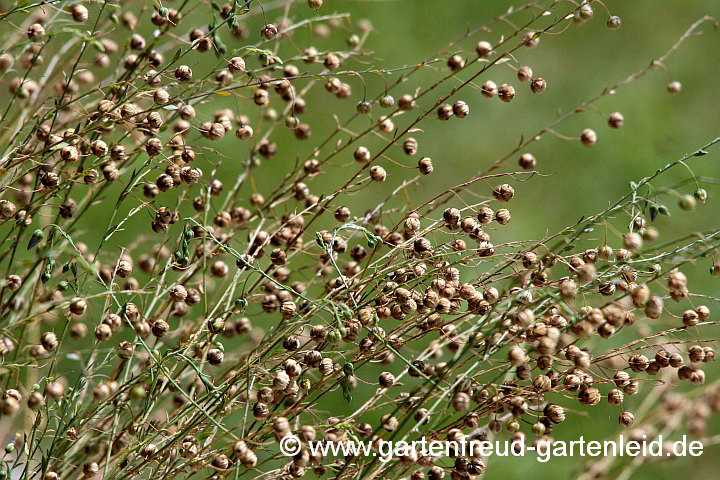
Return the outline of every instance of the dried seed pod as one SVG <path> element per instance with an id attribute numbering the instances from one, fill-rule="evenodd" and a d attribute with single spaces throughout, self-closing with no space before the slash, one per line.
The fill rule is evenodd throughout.
<path id="1" fill-rule="evenodd" d="M 443 104 L 438 107 L 436 111 L 438 119 L 441 120 L 448 120 L 454 115 L 452 107 L 448 104 Z"/>
<path id="2" fill-rule="evenodd" d="M 185 65 L 181 65 L 175 69 L 174 74 L 175 78 L 181 82 L 187 82 L 191 80 L 193 74 L 192 70 L 189 66 Z"/>
<path id="3" fill-rule="evenodd" d="M 476 45 L 475 49 L 478 57 L 482 58 L 486 58 L 492 52 L 493 48 L 491 44 L 487 41 L 479 41 Z"/>
<path id="4" fill-rule="evenodd" d="M 403 150 L 406 155 L 414 155 L 417 153 L 418 143 L 416 139 L 412 137 L 408 137 L 403 143 Z"/>
<path id="5" fill-rule="evenodd" d="M 625 411 L 620 414 L 618 420 L 621 426 L 628 427 L 628 428 L 632 426 L 634 422 L 634 415 L 630 412 Z"/>
<path id="6" fill-rule="evenodd" d="M 648 318 L 655 319 L 659 318 L 662 314 L 664 302 L 662 297 L 658 296 L 653 296 L 649 298 L 649 299 L 645 307 L 645 314 Z"/>
<path id="7" fill-rule="evenodd" d="M 268 24 L 264 25 L 261 31 L 261 36 L 266 40 L 271 40 L 275 38 L 277 36 L 278 32 L 278 28 L 276 25 L 272 24 Z"/>
<path id="8" fill-rule="evenodd" d="M 547 88 L 547 83 L 545 79 L 543 78 L 533 78 L 530 84 L 531 90 L 531 91 L 536 94 L 540 94 L 545 92 Z"/>
<path id="9" fill-rule="evenodd" d="M 612 128 L 619 129 L 617 128 L 622 128 L 624 125 L 624 116 L 619 112 L 615 112 L 611 114 L 610 114 L 608 118 L 608 125 Z"/>
<path id="10" fill-rule="evenodd" d="M 419 160 L 418 164 L 418 168 L 420 172 L 424 175 L 428 175 L 432 173 L 434 169 L 433 164 L 431 158 L 427 157 L 424 157 Z"/>
<path id="11" fill-rule="evenodd" d="M 489 80 L 483 83 L 482 88 L 482 93 L 485 97 L 490 98 L 491 98 L 499 93 L 497 85 L 493 81 Z"/>
<path id="12" fill-rule="evenodd" d="M 536 168 L 537 162 L 536 158 L 530 153 L 525 153 L 520 156 L 518 162 L 519 166 L 524 169 L 529 170 Z"/>
<path id="13" fill-rule="evenodd" d="M 597 134 L 593 130 L 588 128 L 583 130 L 580 136 L 580 139 L 583 145 L 588 146 L 594 146 L 597 142 Z"/>
<path id="14" fill-rule="evenodd" d="M 383 372 L 379 377 L 379 385 L 384 388 L 389 388 L 393 386 L 395 382 L 395 376 L 388 372 Z"/>
<path id="15" fill-rule="evenodd" d="M 622 23 L 621 18 L 617 16 L 610 16 L 607 21 L 606 23 L 608 28 L 612 30 L 615 30 L 620 28 Z"/>
<path id="16" fill-rule="evenodd" d="M 666 88 L 668 92 L 672 95 L 674 95 L 680 93 L 682 89 L 682 84 L 678 81 L 671 81 L 667 86 Z"/>
<path id="17" fill-rule="evenodd" d="M 509 202 L 513 197 L 515 193 L 513 187 L 507 184 L 497 185 L 493 190 L 493 194 L 496 199 L 505 202 Z"/>
<path id="18" fill-rule="evenodd" d="M 370 177 L 373 181 L 378 182 L 384 182 L 387 176 L 385 169 L 379 166 L 376 165 L 371 167 L 370 172 Z"/>
<path id="19" fill-rule="evenodd" d="M 224 353 L 221 349 L 217 348 L 213 348 L 208 351 L 206 357 L 209 364 L 213 366 L 217 366 L 221 365 L 224 359 Z"/>
<path id="20" fill-rule="evenodd" d="M 460 100 L 455 102 L 452 106 L 452 110 L 455 117 L 462 119 L 467 117 L 470 113 L 470 109 L 466 102 Z"/>
<path id="21" fill-rule="evenodd" d="M 53 332 L 45 332 L 41 337 L 41 343 L 43 347 L 49 352 L 53 351 L 58 345 L 58 340 L 56 334 Z"/>
<path id="22" fill-rule="evenodd" d="M 507 102 L 511 102 L 514 98 L 516 94 L 514 87 L 510 85 L 506 84 L 502 84 L 501 86 L 497 88 L 497 94 L 502 101 Z"/>

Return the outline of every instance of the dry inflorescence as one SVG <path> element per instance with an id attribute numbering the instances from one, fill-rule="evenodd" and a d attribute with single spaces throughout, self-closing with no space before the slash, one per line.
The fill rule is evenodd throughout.
<path id="1" fill-rule="evenodd" d="M 8 441 L 2 475 L 44 480 L 90 478 L 350 478 L 473 479 L 485 472 L 487 459 L 479 457 L 432 458 L 413 452 L 384 464 L 374 457 L 323 458 L 308 451 L 308 441 L 390 440 L 487 438 L 499 434 L 547 449 L 576 413 L 606 402 L 614 408 L 618 423 L 638 436 L 687 431 L 702 439 L 708 418 L 720 409 L 720 387 L 706 379 L 706 365 L 714 360 L 711 311 L 719 299 L 694 292 L 685 270 L 698 268 L 720 277 L 720 262 L 711 260 L 720 243 L 720 230 L 696 232 L 659 243 L 655 217 L 700 208 L 709 196 L 697 180 L 663 187 L 663 174 L 705 161 L 720 138 L 632 183 L 628 193 L 561 231 L 536 239 L 494 243 L 495 232 L 513 226 L 513 198 L 523 195 L 523 183 L 545 170 L 530 148 L 543 136 L 593 147 L 605 134 L 588 128 L 569 138 L 554 129 L 662 65 L 689 38 L 715 21 L 701 18 L 660 58 L 569 111 L 467 180 L 428 199 L 414 187 L 434 184 L 425 177 L 447 174 L 450 161 L 434 162 L 423 145 L 447 141 L 432 135 L 433 121 L 472 122 L 475 104 L 543 94 L 552 84 L 527 64 L 548 34 L 558 34 L 606 14 L 610 31 L 622 25 L 601 2 L 546 2 L 518 7 L 464 34 L 433 57 L 383 69 L 352 69 L 373 55 L 363 47 L 373 28 L 367 19 L 354 25 L 347 14 L 323 12 L 323 0 L 300 2 L 207 4 L 185 0 L 156 5 L 144 2 L 22 2 L 0 14 L 4 27 L 0 59 L 3 100 L 0 208 L 4 278 L 1 286 L 2 430 Z M 303 113 L 337 107 L 334 129 L 318 141 Z M 293 433 L 304 445 L 294 458 L 282 457 L 276 443 Z M 322 51 L 312 40 L 347 35 L 347 50 Z M 611 470 L 616 459 L 606 458 L 583 467 L 587 479 Z M 415 91 L 403 91 L 404 83 L 430 69 L 435 75 Z M 488 77 L 510 67 L 518 81 L 498 84 Z M 625 128 L 622 112 L 607 116 L 608 129 Z M 311 45 L 300 49 L 292 36 L 308 31 Z M 603 225 L 611 237 L 601 242 L 587 237 Z M 317 95 L 345 100 L 329 107 L 313 100 Z M 645 398 L 641 411 L 627 398 L 636 395 Z M 683 86 L 672 80 L 667 92 L 679 95 Z M 695 193 L 679 194 L 674 190 L 695 183 Z M 288 130 L 298 149 L 285 152 Z M 373 76 L 385 80 L 374 92 Z"/>

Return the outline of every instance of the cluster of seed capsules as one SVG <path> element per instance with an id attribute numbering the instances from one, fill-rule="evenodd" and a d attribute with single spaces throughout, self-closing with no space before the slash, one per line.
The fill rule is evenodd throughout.
<path id="1" fill-rule="evenodd" d="M 391 84 L 373 100 L 357 94 L 356 71 L 342 69 L 360 54 L 373 26 L 361 20 L 341 51 L 305 46 L 282 60 L 279 46 L 292 42 L 294 32 L 309 25 L 317 42 L 349 30 L 344 14 L 320 16 L 323 0 L 308 0 L 309 20 L 293 22 L 287 12 L 299 10 L 289 1 L 283 17 L 254 31 L 243 22 L 257 13 L 251 3 L 212 4 L 209 28 L 194 26 L 194 3 L 174 1 L 176 8 L 63 2 L 0 14 L 26 16 L 20 32 L 4 33 L 0 72 L 10 94 L 3 116 L 3 185 L 0 209 L 7 273 L 0 292 L 0 315 L 4 319 L 0 355 L 7 365 L 1 410 L 15 438 L 5 450 L 9 454 L 29 438 L 28 478 L 129 478 L 139 474 L 225 478 L 236 473 L 298 479 L 308 473 L 346 477 L 397 466 L 413 480 L 471 480 L 486 470 L 485 458 L 454 455 L 452 462 L 411 452 L 385 465 L 366 457 L 327 458 L 311 453 L 307 443 L 412 438 L 419 435 L 453 442 L 508 432 L 508 438 L 550 448 L 553 432 L 571 410 L 606 403 L 616 408 L 619 425 L 632 428 L 636 421 L 627 400 L 655 378 L 704 385 L 704 365 L 716 359 L 709 339 L 669 341 L 667 335 L 695 332 L 712 323 L 709 306 L 695 305 L 687 277 L 664 255 L 652 263 L 634 262 L 660 234 L 643 215 L 633 214 L 630 232 L 618 237 L 616 245 L 602 244 L 578 252 L 547 248 L 543 242 L 493 243 L 493 232 L 510 224 L 515 188 L 510 174 L 482 193 L 480 203 L 440 209 L 433 203 L 410 209 L 392 203 L 398 192 L 436 171 L 431 157 L 423 155 L 418 122 L 470 119 L 470 100 L 455 99 L 458 89 L 429 102 L 436 85 L 394 97 Z M 246 194 L 248 177 L 261 178 L 283 146 L 274 135 L 285 127 L 299 143 L 310 139 L 314 131 L 302 115 L 313 108 L 311 89 L 317 83 L 321 94 L 352 100 L 352 118 L 371 118 L 370 127 L 359 135 L 341 126 L 275 184 Z M 446 66 L 441 85 L 468 71 L 485 71 L 511 50 L 536 47 L 547 27 L 517 29 L 518 46 L 479 40 L 468 57 L 455 53 L 427 63 Z M 374 195 L 361 216 L 342 203 L 345 194 L 393 179 L 386 159 L 397 146 L 420 175 L 382 201 Z M 715 387 L 693 401 L 666 394 L 660 408 L 686 416 L 689 432 L 701 437 L 710 414 L 720 409 L 720 391 Z M 513 85 L 483 79 L 477 95 L 510 103 L 518 93 Z M 247 147 L 247 156 L 229 176 L 219 157 L 230 141 Z M 542 94 L 549 86 L 529 65 L 512 66 L 531 94 Z M 341 158 L 349 180 L 338 189 L 323 189 L 334 157 Z M 556 20 L 583 25 L 597 13 L 588 1 Z M 280 457 L 274 444 L 293 433 L 304 446 L 292 459 Z M 693 210 L 709 196 L 702 188 L 678 201 L 680 210 Z M 718 241 L 707 240 L 680 250 L 699 256 L 715 249 Z M 199 75 L 191 67 L 201 54 L 220 65 Z M 521 170 L 534 171 L 539 163 L 531 152 L 516 156 Z M 340 394 L 354 414 L 328 416 Z M 586 147 L 597 143 L 597 132 L 585 128 L 578 139 Z M 623 128 L 624 116 L 616 111 L 607 118 L 609 128 Z M 113 242 L 135 227 L 141 231 L 120 248 Z M 669 207 L 652 205 L 648 217 L 669 214 Z M 376 152 L 364 140 L 375 135 L 385 142 Z M 333 137 L 350 132 L 349 138 L 331 148 Z M 619 29 L 621 19 L 611 15 L 606 26 Z M 667 91 L 679 94 L 682 85 L 673 80 Z M 49 414 L 61 418 L 48 434 Z M 631 342 L 603 346 L 620 335 Z M 231 96 L 242 103 L 242 109 L 222 100 Z M 657 433 L 650 423 L 642 423 L 643 432 Z M 229 53 L 230 41 L 243 45 Z M 720 261 L 710 272 L 720 277 Z"/>

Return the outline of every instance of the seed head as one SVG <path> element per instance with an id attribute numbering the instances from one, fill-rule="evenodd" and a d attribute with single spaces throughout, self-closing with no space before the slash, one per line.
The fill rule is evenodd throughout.
<path id="1" fill-rule="evenodd" d="M 539 94 L 545 92 L 547 85 L 546 80 L 543 78 L 534 78 L 536 79 L 532 79 L 530 86 L 533 93 Z"/>
<path id="2" fill-rule="evenodd" d="M 514 99 L 515 95 L 515 88 L 507 84 L 503 84 L 497 89 L 497 93 L 500 99 L 505 102 L 510 102 Z"/>
<path id="3" fill-rule="evenodd" d="M 89 13 L 86 7 L 81 4 L 76 4 L 70 7 L 70 12 L 72 16 L 74 21 L 79 23 L 83 23 L 87 21 L 89 17 Z"/>
<path id="4" fill-rule="evenodd" d="M 611 30 L 615 30 L 620 28 L 622 23 L 621 18 L 617 16 L 610 16 L 607 21 L 607 27 Z"/>
<path id="5" fill-rule="evenodd" d="M 175 69 L 174 74 L 175 78 L 181 82 L 189 82 L 192 78 L 192 72 L 191 68 L 186 65 L 181 65 Z"/>
<path id="6" fill-rule="evenodd" d="M 594 130 L 588 128 L 583 130 L 581 134 L 580 139 L 583 145 L 588 146 L 594 146 L 597 142 L 597 135 Z"/>
<path id="7" fill-rule="evenodd" d="M 678 81 L 671 81 L 666 87 L 668 92 L 673 95 L 680 93 L 682 89 L 682 84 Z"/>

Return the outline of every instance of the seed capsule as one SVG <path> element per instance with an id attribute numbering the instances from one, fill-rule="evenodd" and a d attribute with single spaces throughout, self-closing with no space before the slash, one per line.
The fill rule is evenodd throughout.
<path id="1" fill-rule="evenodd" d="M 584 129 L 581 134 L 580 139 L 583 145 L 588 146 L 594 146 L 597 142 L 597 134 L 593 130 L 589 129 Z"/>

